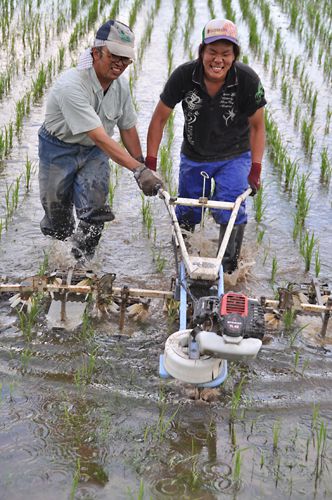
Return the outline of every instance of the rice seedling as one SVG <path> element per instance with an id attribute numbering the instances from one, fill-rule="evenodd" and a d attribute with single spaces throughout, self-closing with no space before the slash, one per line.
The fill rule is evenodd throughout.
<path id="1" fill-rule="evenodd" d="M 321 264 L 320 259 L 319 252 L 320 251 L 316 250 L 315 255 L 315 276 L 318 277 L 320 273 L 321 268 Z"/>
<path id="2" fill-rule="evenodd" d="M 234 458 L 233 475 L 233 479 L 234 483 L 238 486 L 240 480 L 241 474 L 242 459 L 241 454 L 241 450 L 237 449 L 235 453 Z"/>
<path id="3" fill-rule="evenodd" d="M 208 7 L 209 11 L 210 18 L 213 19 L 217 17 L 214 9 L 214 4 L 213 0 L 207 0 Z"/>
<path id="4" fill-rule="evenodd" d="M 298 175 L 299 166 L 298 165 L 298 160 L 292 161 L 288 158 L 286 158 L 284 163 L 285 183 L 285 190 L 290 192 L 292 191 L 295 180 Z"/>
<path id="5" fill-rule="evenodd" d="M 232 0 L 222 0 L 222 6 L 225 12 L 225 17 L 230 20 L 234 22 L 236 21 L 236 14 L 233 8 L 232 7 Z"/>
<path id="6" fill-rule="evenodd" d="M 264 68 L 267 69 L 268 69 L 270 60 L 270 55 L 268 50 L 267 49 L 264 53 L 263 64 L 264 64 Z"/>
<path id="7" fill-rule="evenodd" d="M 231 403 L 230 420 L 232 422 L 234 422 L 235 418 L 236 418 L 241 399 L 243 386 L 247 379 L 246 375 L 244 375 L 236 386 L 233 392 Z"/>
<path id="8" fill-rule="evenodd" d="M 294 358 L 294 371 L 296 371 L 299 363 L 300 355 L 298 350 L 296 350 Z"/>
<path id="9" fill-rule="evenodd" d="M 309 211 L 310 203 L 310 198 L 307 192 L 307 184 L 310 174 L 303 174 L 299 177 L 297 177 L 297 197 L 296 201 L 297 213 L 297 220 L 302 227 L 304 223 Z"/>
<path id="10" fill-rule="evenodd" d="M 296 129 L 298 128 L 300 120 L 301 114 L 301 109 L 300 105 L 297 105 L 295 109 L 294 116 L 294 125 Z"/>
<path id="11" fill-rule="evenodd" d="M 47 74 L 43 64 L 42 64 L 37 76 L 36 80 L 33 80 L 32 88 L 32 92 L 33 102 L 36 103 L 43 95 L 46 85 L 47 78 Z"/>
<path id="12" fill-rule="evenodd" d="M 326 113 L 326 119 L 324 131 L 324 134 L 327 135 L 329 134 L 330 122 L 331 122 L 332 110 L 330 107 L 330 105 L 328 105 Z"/>
<path id="13" fill-rule="evenodd" d="M 253 204 L 255 212 L 255 219 L 258 224 L 262 222 L 263 216 L 266 209 L 266 206 L 264 202 L 264 190 L 262 185 L 261 188 L 257 191 L 256 195 L 253 199 Z"/>
<path id="14" fill-rule="evenodd" d="M 272 261 L 271 275 L 270 280 L 270 281 L 272 285 L 274 285 L 276 280 L 277 269 L 278 269 L 277 259 L 274 255 Z"/>
<path id="15" fill-rule="evenodd" d="M 331 162 L 328 157 L 328 152 L 327 147 L 324 147 L 322 151 L 321 152 L 321 158 L 320 175 L 320 179 L 323 184 L 328 184 L 330 180 L 332 172 L 332 166 Z"/>
<path id="16" fill-rule="evenodd" d="M 309 272 L 311 265 L 312 258 L 314 249 L 316 242 L 313 231 L 310 237 L 309 232 L 310 231 L 305 231 L 303 236 L 303 232 L 301 233 L 300 238 L 300 252 L 304 259 L 305 263 L 305 272 Z"/>
<path id="17" fill-rule="evenodd" d="M 295 309 L 290 309 L 290 308 L 285 310 L 282 316 L 283 322 L 285 329 L 286 332 L 290 332 L 294 327 L 294 325 L 296 318 L 296 313 Z"/>
<path id="18" fill-rule="evenodd" d="M 22 310 L 17 310 L 18 315 L 19 319 L 20 328 L 26 341 L 31 341 L 32 337 L 33 329 L 36 324 L 40 310 L 40 298 L 36 296 L 31 296 L 29 306 L 25 312 Z"/>
<path id="19" fill-rule="evenodd" d="M 313 151 L 314 146 L 316 141 L 313 135 L 313 133 L 314 121 L 309 122 L 305 119 L 303 119 L 302 122 L 301 128 L 302 140 L 305 150 L 309 157 L 311 158 Z"/>
<path id="20" fill-rule="evenodd" d="M 132 30 L 136 22 L 138 12 L 139 12 L 143 5 L 144 1 L 145 0 L 134 0 L 133 5 L 132 3 L 131 9 L 129 15 L 129 26 L 130 26 Z"/>
<path id="21" fill-rule="evenodd" d="M 87 360 L 85 356 L 83 359 L 82 366 L 78 367 L 74 374 L 74 381 L 77 386 L 84 386 L 90 383 L 92 379 L 93 375 L 95 371 L 96 357 L 96 350 L 92 353 L 87 355 Z"/>
<path id="22" fill-rule="evenodd" d="M 20 357 L 22 368 L 23 371 L 26 371 L 28 367 L 28 365 L 33 353 L 32 352 L 30 348 L 26 348 L 21 352 Z"/>
<path id="23" fill-rule="evenodd" d="M 264 235 L 265 235 L 265 229 L 261 229 L 263 230 L 259 230 L 257 234 L 257 243 L 260 244 L 262 243 Z"/>
<path id="24" fill-rule="evenodd" d="M 154 252 L 154 261 L 156 265 L 156 269 L 158 273 L 162 273 L 165 267 L 167 260 L 166 258 L 162 256 L 161 251 L 161 249 L 160 249 L 156 252 Z"/>
<path id="25" fill-rule="evenodd" d="M 49 257 L 48 253 L 43 250 L 43 259 L 39 267 L 38 274 L 40 276 L 44 276 L 46 273 L 49 267 Z"/>
<path id="26" fill-rule="evenodd" d="M 25 189 L 27 193 L 30 189 L 31 183 L 31 177 L 34 172 L 34 166 L 30 159 L 29 161 L 28 155 L 26 158 L 25 167 L 25 176 L 24 174 L 25 182 Z"/>
<path id="27" fill-rule="evenodd" d="M 274 423 L 273 428 L 273 450 L 274 452 L 277 450 L 279 442 L 280 431 L 281 429 L 281 423 L 279 419 L 278 421 Z"/>
<path id="28" fill-rule="evenodd" d="M 4 226 L 3 221 L 4 220 L 0 219 L 0 242 L 2 238 L 2 233 Z"/>
<path id="29" fill-rule="evenodd" d="M 143 224 L 144 224 L 147 230 L 148 239 L 149 237 L 150 239 L 152 229 L 153 221 L 153 219 L 151 207 L 151 203 L 141 192 L 141 199 L 142 203 L 141 208 L 141 212 L 143 220 Z"/>
<path id="30" fill-rule="evenodd" d="M 81 474 L 80 458 L 77 458 L 75 471 L 73 477 L 71 489 L 70 494 L 70 500 L 74 500 L 75 498 Z"/>
<path id="31" fill-rule="evenodd" d="M 281 36 L 279 28 L 276 33 L 275 41 L 274 46 L 274 51 L 277 56 L 280 52 L 281 48 Z"/>

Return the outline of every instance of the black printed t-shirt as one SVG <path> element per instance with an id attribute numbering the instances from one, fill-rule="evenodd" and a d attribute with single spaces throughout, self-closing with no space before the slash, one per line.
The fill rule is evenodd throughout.
<path id="1" fill-rule="evenodd" d="M 177 103 L 181 102 L 185 119 L 183 135 L 184 139 L 181 150 L 188 158 L 200 162 L 216 161 L 229 159 L 250 150 L 248 118 L 266 104 L 263 87 L 257 74 L 249 66 L 236 61 L 229 70 L 224 84 L 218 93 L 212 97 L 207 94 L 203 78 L 203 66 L 199 59 L 185 63 L 176 68 L 168 80 L 160 96 L 162 102 L 167 106 L 173 109 Z"/>

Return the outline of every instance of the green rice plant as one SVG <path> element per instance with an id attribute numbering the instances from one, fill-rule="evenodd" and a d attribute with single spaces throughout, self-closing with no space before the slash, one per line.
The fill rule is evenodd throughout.
<path id="1" fill-rule="evenodd" d="M 233 475 L 233 479 L 234 483 L 238 485 L 239 482 L 241 477 L 241 468 L 242 462 L 241 451 L 239 448 L 235 453 L 234 458 Z"/>
<path id="2" fill-rule="evenodd" d="M 297 105 L 295 109 L 294 116 L 294 124 L 295 128 L 298 128 L 300 120 L 301 110 L 301 109 L 300 105 Z"/>
<path id="3" fill-rule="evenodd" d="M 325 127 L 324 130 L 324 134 L 327 135 L 329 134 L 330 125 L 332 113 L 332 109 L 331 109 L 330 105 L 327 106 L 326 117 Z"/>
<path id="4" fill-rule="evenodd" d="M 327 146 L 326 148 L 325 146 L 321 152 L 321 160 L 320 175 L 320 179 L 323 184 L 328 184 L 330 180 L 332 172 L 332 167 L 331 162 L 328 157 L 328 153 Z"/>
<path id="5" fill-rule="evenodd" d="M 267 70 L 269 65 L 270 59 L 270 54 L 268 50 L 267 49 L 264 53 L 264 57 L 263 62 L 265 70 L 266 68 Z"/>
<path id="6" fill-rule="evenodd" d="M 309 232 L 310 231 L 306 231 L 305 230 L 304 235 L 302 231 L 300 238 L 300 252 L 304 259 L 305 263 L 305 272 L 309 272 L 311 265 L 312 258 L 314 249 L 316 242 L 315 238 L 314 237 L 314 233 L 313 231 L 310 237 Z"/>
<path id="7" fill-rule="evenodd" d="M 275 54 L 279 55 L 281 48 L 281 36 L 280 31 L 278 28 L 275 39 L 274 50 Z"/>
<path id="8" fill-rule="evenodd" d="M 81 474 L 80 458 L 77 458 L 75 471 L 73 477 L 71 489 L 70 494 L 70 500 L 75 500 L 77 490 Z"/>
<path id="9" fill-rule="evenodd" d="M 95 333 L 92 322 L 91 317 L 88 311 L 87 307 L 84 311 L 82 318 L 82 324 L 80 332 L 80 339 L 85 341 L 92 338 L 93 337 Z"/>
<path id="10" fill-rule="evenodd" d="M 96 350 L 92 353 L 87 355 L 87 360 L 84 356 L 81 366 L 77 368 L 74 374 L 74 381 L 77 386 L 83 386 L 87 385 L 91 382 L 93 375 L 95 371 L 96 359 Z"/>
<path id="11" fill-rule="evenodd" d="M 27 308 L 26 312 L 22 310 L 16 310 L 19 318 L 20 328 L 26 341 L 31 342 L 33 329 L 36 324 L 40 310 L 40 298 L 37 296 L 31 296 L 30 300 L 31 304 L 29 308 Z"/>
<path id="12" fill-rule="evenodd" d="M 30 159 L 26 155 L 25 170 L 25 176 L 24 174 L 25 182 L 25 189 L 27 193 L 30 189 L 31 183 L 31 177 L 34 172 L 34 166 Z"/>
<path id="13" fill-rule="evenodd" d="M 46 85 L 47 78 L 47 74 L 43 64 L 42 64 L 37 76 L 36 80 L 33 80 L 32 89 L 32 94 L 33 102 L 36 103 L 43 95 Z"/>
<path id="14" fill-rule="evenodd" d="M 209 11 L 210 19 L 213 19 L 217 17 L 214 9 L 214 4 L 213 0 L 207 0 L 207 3 Z"/>
<path id="15" fill-rule="evenodd" d="M 296 318 L 296 310 L 294 309 L 286 309 L 283 313 L 282 318 L 283 322 L 286 332 L 290 332 L 294 327 L 294 325 Z"/>
<path id="16" fill-rule="evenodd" d="M 319 252 L 320 251 L 316 250 L 315 255 L 315 276 L 318 277 L 320 273 L 321 268 L 321 264 L 320 259 Z"/>
<path id="17" fill-rule="evenodd" d="M 316 142 L 314 137 L 313 134 L 314 121 L 309 122 L 305 119 L 302 120 L 301 130 L 302 140 L 305 150 L 309 157 L 311 157 L 313 152 L 313 150 L 315 143 Z"/>
<path id="18" fill-rule="evenodd" d="M 280 431 L 281 429 L 281 423 L 279 419 L 278 421 L 274 423 L 273 428 L 273 450 L 274 452 L 277 450 L 279 442 Z"/>
<path id="19" fill-rule="evenodd" d="M 265 235 L 265 229 L 261 229 L 263 230 L 259 230 L 257 234 L 257 243 L 260 244 L 262 243 L 264 235 Z"/>
<path id="20" fill-rule="evenodd" d="M 232 7 L 232 0 L 222 0 L 222 6 L 225 12 L 225 17 L 235 23 L 236 19 L 236 14 L 233 8 Z"/>
<path id="21" fill-rule="evenodd" d="M 33 354 L 30 348 L 24 348 L 20 355 L 20 358 L 22 366 L 22 370 L 25 371 L 27 370 L 29 362 Z"/>
<path id="22" fill-rule="evenodd" d="M 116 182 L 114 183 L 112 179 L 110 179 L 108 195 L 108 200 L 110 207 L 113 207 L 114 200 L 116 187 L 117 186 Z"/>
<path id="23" fill-rule="evenodd" d="M 294 369 L 296 372 L 299 363 L 300 355 L 299 351 L 297 350 L 296 350 L 294 358 Z"/>
<path id="24" fill-rule="evenodd" d="M 0 219 L 0 242 L 2 238 L 2 233 L 4 228 L 4 224 L 2 219 Z"/>
<path id="25" fill-rule="evenodd" d="M 255 219 L 257 223 L 261 223 L 263 218 L 264 213 L 266 209 L 266 206 L 264 202 L 264 190 L 262 185 L 261 188 L 257 190 L 257 192 L 254 198 L 253 199 L 253 204 L 255 212 Z"/>
<path id="26" fill-rule="evenodd" d="M 303 226 L 304 223 L 309 211 L 310 205 L 310 198 L 307 192 L 307 183 L 310 177 L 310 173 L 308 174 L 303 174 L 299 177 L 297 175 L 297 194 L 296 205 L 299 223 Z"/>
<path id="27" fill-rule="evenodd" d="M 234 422 L 235 418 L 236 418 L 241 399 L 243 386 L 244 384 L 247 379 L 246 375 L 244 375 L 236 386 L 233 393 L 231 402 L 230 421 Z"/>
<path id="28" fill-rule="evenodd" d="M 155 250 L 154 255 L 154 261 L 156 265 L 156 269 L 158 273 L 162 273 L 165 267 L 167 260 L 166 258 L 162 256 L 161 251 L 161 249 L 160 249 L 156 252 Z"/>
<path id="29" fill-rule="evenodd" d="M 271 276 L 270 281 L 272 285 L 274 285 L 276 280 L 277 268 L 278 268 L 277 259 L 274 255 L 272 261 Z"/>
<path id="30" fill-rule="evenodd" d="M 311 108 L 311 117 L 314 118 L 316 114 L 317 105 L 318 93 L 317 91 L 316 91 L 312 99 Z"/>
<path id="31" fill-rule="evenodd" d="M 152 229 L 153 221 L 153 219 L 150 200 L 145 197 L 143 193 L 141 193 L 141 199 L 142 203 L 141 208 L 141 212 L 143 220 L 143 224 L 144 224 L 147 230 L 148 239 L 149 237 L 150 239 Z"/>
<path id="32" fill-rule="evenodd" d="M 284 163 L 285 183 L 285 190 L 291 192 L 292 192 L 294 183 L 297 176 L 298 176 L 298 172 L 299 168 L 297 160 L 293 161 L 292 161 L 288 158 L 286 158 Z"/>
<path id="33" fill-rule="evenodd" d="M 300 61 L 300 57 L 299 55 L 294 58 L 293 67 L 293 77 L 295 80 L 298 76 Z"/>
<path id="34" fill-rule="evenodd" d="M 48 253 L 43 250 L 43 259 L 39 267 L 38 274 L 38 276 L 44 276 L 46 273 L 49 267 L 49 257 Z"/>
<path id="35" fill-rule="evenodd" d="M 64 69 L 64 65 L 65 59 L 64 61 L 65 53 L 65 48 L 64 46 L 60 46 L 58 50 L 58 60 L 57 71 L 60 72 Z M 79 1 L 77 0 L 71 0 L 74 1 Z"/>
<path id="36" fill-rule="evenodd" d="M 129 15 L 129 26 L 130 26 L 132 30 L 136 22 L 138 12 L 139 12 L 143 5 L 144 1 L 145 0 L 134 0 L 134 1 L 131 7 Z"/>

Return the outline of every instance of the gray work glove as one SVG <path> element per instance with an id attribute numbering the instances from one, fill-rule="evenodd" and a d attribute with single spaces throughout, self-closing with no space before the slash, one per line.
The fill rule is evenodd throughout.
<path id="1" fill-rule="evenodd" d="M 156 196 L 160 188 L 163 188 L 163 183 L 161 177 L 157 173 L 152 171 L 143 164 L 133 170 L 134 176 L 140 189 L 141 189 L 146 196 Z"/>

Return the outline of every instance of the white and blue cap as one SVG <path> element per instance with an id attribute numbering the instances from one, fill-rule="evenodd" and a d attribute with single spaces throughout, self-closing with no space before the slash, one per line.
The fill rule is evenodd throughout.
<path id="1" fill-rule="evenodd" d="M 135 38 L 134 34 L 128 26 L 116 20 L 109 20 L 99 28 L 96 34 L 94 46 L 96 47 L 101 45 L 106 46 L 111 53 L 118 56 L 127 57 L 131 59 L 135 58 L 134 44 Z"/>

